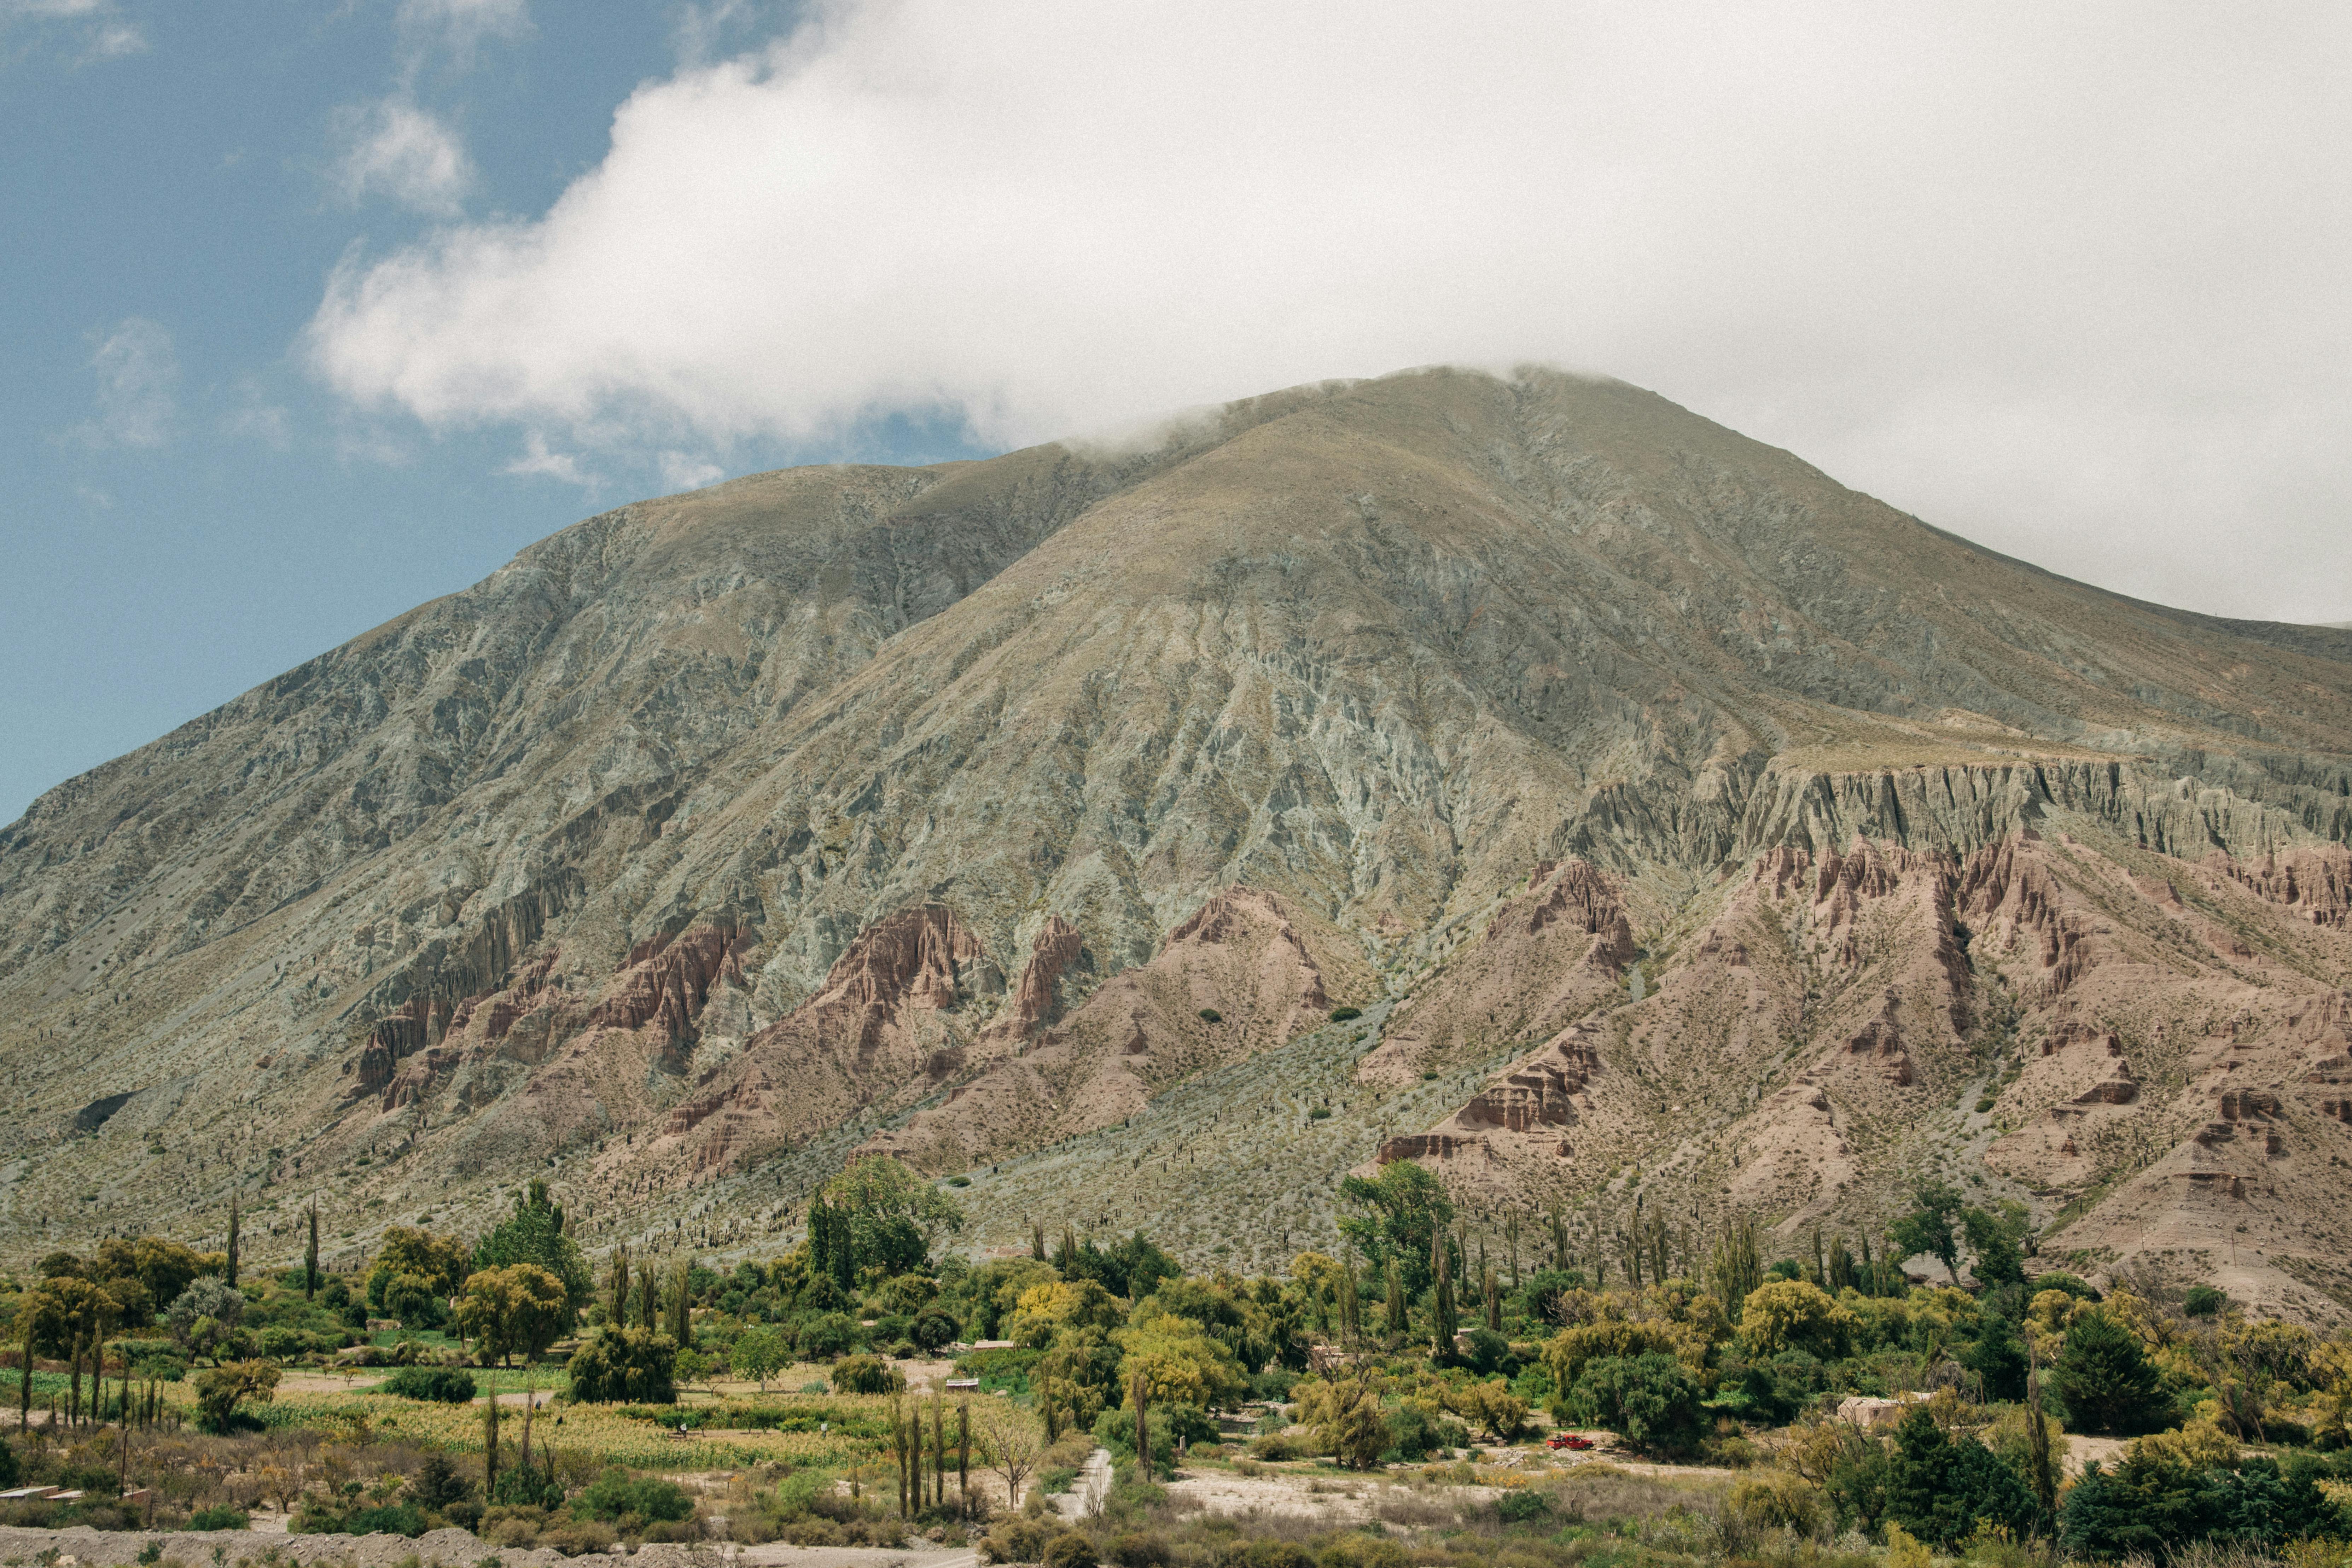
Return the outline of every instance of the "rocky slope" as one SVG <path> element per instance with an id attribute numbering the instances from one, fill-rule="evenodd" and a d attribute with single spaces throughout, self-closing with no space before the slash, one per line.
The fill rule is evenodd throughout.
<path id="1" fill-rule="evenodd" d="M 1792 1226 L 1874 1226 L 1910 1174 L 1939 1168 L 2028 1198 L 2086 1264 L 2207 1274 L 2314 1316 L 2348 1289 L 2326 1192 L 2352 1152 L 2345 988 L 2352 980 L 2352 633 L 2211 619 L 2117 598 L 1944 535 L 1643 391 L 1554 374 L 1436 372 L 1292 390 L 1186 421 L 1141 450 L 1057 446 L 932 469 L 802 468 L 619 510 L 536 544 L 483 584 L 408 615 L 47 795 L 0 836 L 0 1053 L 13 1093 L 0 1247 L 22 1256 L 67 1233 L 154 1225 L 201 1234 L 236 1187 L 268 1226 L 319 1193 L 352 1248 L 389 1220 L 463 1221 L 518 1174 L 552 1170 L 594 1242 L 774 1246 L 809 1184 L 859 1146 L 972 1175 L 979 1245 L 1088 1205 L 1184 1231 L 1233 1196 L 1216 1169 L 1147 1202 L 1145 1137 L 1163 1105 L 1265 1089 L 1258 1066 L 1300 1045 L 1295 1186 L 1376 1157 L 1424 1159 L 1492 1214 L 1567 1203 L 1597 1237 L 1636 1199 L 1696 1236 L 1735 1202 Z M 1026 1174 L 1092 1161 L 1131 1180 L 1080 1195 Z M 1341 1003 L 1377 1022 L 1312 1032 Z"/>

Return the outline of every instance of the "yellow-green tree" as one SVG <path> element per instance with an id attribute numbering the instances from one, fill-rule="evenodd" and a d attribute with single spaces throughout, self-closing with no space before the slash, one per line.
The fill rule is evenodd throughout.
<path id="1" fill-rule="evenodd" d="M 1751 1354 L 1766 1358 L 1790 1349 L 1806 1351 L 1828 1362 L 1846 1355 L 1857 1322 L 1853 1315 L 1818 1287 L 1801 1280 L 1775 1280 L 1750 1292 L 1743 1305 L 1738 1335 Z"/>
<path id="2" fill-rule="evenodd" d="M 551 1272 L 530 1263 L 482 1269 L 471 1275 L 456 1303 L 454 1318 L 465 1332 L 478 1337 L 484 1354 L 496 1354 L 504 1364 L 516 1353 L 533 1361 L 570 1326 L 572 1314 L 563 1281 Z"/>
<path id="3" fill-rule="evenodd" d="M 1034 1285 L 1020 1293 L 1011 1321 L 1009 1337 L 1025 1348 L 1047 1348 L 1065 1331 L 1091 1327 L 1108 1331 L 1118 1327 L 1126 1317 L 1122 1306 L 1104 1287 L 1091 1279 Z"/>
<path id="4" fill-rule="evenodd" d="M 1330 1453 L 1342 1468 L 1373 1469 L 1392 1439 L 1381 1403 L 1386 1385 L 1377 1372 L 1352 1368 L 1336 1372 L 1321 1380 L 1301 1383 L 1297 1389 L 1301 1420 L 1311 1427 L 1318 1450 Z"/>
<path id="5" fill-rule="evenodd" d="M 1206 1410 L 1234 1403 L 1246 1394 L 1247 1379 L 1232 1352 L 1192 1320 L 1145 1309 L 1124 1329 L 1113 1335 L 1125 1352 L 1121 1373 L 1130 1381 L 1140 1376 L 1153 1404 L 1188 1404 Z"/>

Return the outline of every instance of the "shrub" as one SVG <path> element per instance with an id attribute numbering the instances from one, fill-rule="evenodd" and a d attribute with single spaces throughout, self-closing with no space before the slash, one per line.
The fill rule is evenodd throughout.
<path id="1" fill-rule="evenodd" d="M 946 1184 L 952 1187 L 961 1188 L 967 1188 L 971 1184 L 970 1176 L 956 1174 L 946 1177 Z"/>
<path id="2" fill-rule="evenodd" d="M 1056 1536 L 1046 1544 L 1042 1561 L 1045 1568 L 1097 1568 L 1097 1559 L 1091 1542 L 1083 1534 L 1075 1531 L 1067 1531 Z"/>
<path id="3" fill-rule="evenodd" d="M 187 1528 L 192 1531 L 242 1531 L 249 1528 L 249 1518 L 245 1511 L 230 1505 L 219 1505 L 198 1510 L 191 1515 Z"/>
<path id="4" fill-rule="evenodd" d="M 420 1536 L 433 1526 L 422 1510 L 410 1503 L 396 1503 L 383 1506 L 355 1510 L 344 1517 L 341 1532 L 355 1535 L 381 1533 L 414 1538 Z"/>
<path id="5" fill-rule="evenodd" d="M 845 1313 L 835 1311 L 819 1314 L 803 1321 L 798 1329 L 798 1342 L 803 1354 L 814 1360 L 830 1360 L 846 1353 L 856 1343 L 858 1325 Z"/>
<path id="6" fill-rule="evenodd" d="M 2229 1299 L 2225 1292 L 2209 1285 L 2200 1285 L 2190 1287 L 2183 1298 L 2182 1310 L 2188 1317 L 2204 1319 L 2217 1317 L 2229 1306 Z"/>
<path id="7" fill-rule="evenodd" d="M 477 1386 L 471 1374 L 456 1368 L 419 1366 L 408 1366 L 396 1370 L 381 1383 L 381 1391 L 413 1400 L 455 1404 L 467 1403 L 477 1395 Z"/>
<path id="8" fill-rule="evenodd" d="M 842 1359 L 834 1368 L 834 1383 L 844 1393 L 873 1394 L 897 1392 L 906 1387 L 903 1374 L 878 1357 L 872 1355 L 854 1355 Z"/>
<path id="9" fill-rule="evenodd" d="M 1819 1535 L 1827 1513 L 1820 1490 L 1801 1478 L 1783 1471 L 1768 1469 L 1736 1481 L 1726 1497 L 1726 1508 L 1730 1516 L 1751 1531 L 1785 1528 L 1802 1537 Z"/>
<path id="10" fill-rule="evenodd" d="M 693 1501 L 675 1482 L 654 1477 L 633 1479 L 617 1466 L 608 1468 L 571 1503 L 574 1518 L 614 1521 L 631 1514 L 646 1522 L 684 1520 L 693 1515 Z"/>
<path id="11" fill-rule="evenodd" d="M 593 1335 L 572 1357 L 569 1364 L 572 1398 L 585 1403 L 675 1404 L 676 1342 L 645 1328 L 607 1329 Z"/>
<path id="12" fill-rule="evenodd" d="M 1570 1390 L 1569 1405 L 1623 1436 L 1638 1447 L 1666 1455 L 1685 1455 L 1696 1451 L 1701 1442 L 1700 1390 L 1687 1371 L 1673 1355 L 1653 1350 L 1637 1357 L 1606 1357 L 1587 1363 Z"/>
<path id="13" fill-rule="evenodd" d="M 1205 1007 L 1199 1010 L 1198 1016 L 1203 1021 L 1213 1024 L 1223 1022 L 1223 1016 L 1217 1009 Z"/>
<path id="14" fill-rule="evenodd" d="M 1129 1531 L 1115 1537 L 1108 1544 L 1106 1554 L 1118 1568 L 1166 1568 L 1171 1561 L 1171 1553 L 1167 1542 L 1156 1535 Z"/>
<path id="15" fill-rule="evenodd" d="M 954 1342 L 961 1331 L 961 1325 L 952 1314 L 939 1306 L 927 1306 L 914 1317 L 909 1328 L 909 1337 L 915 1345 L 925 1352 L 935 1352 Z"/>
<path id="16" fill-rule="evenodd" d="M 1341 1023 L 1350 1021 L 1362 1016 L 1360 1009 L 1351 1006 L 1340 1006 L 1331 1010 L 1328 1016 L 1330 1023 Z"/>
<path id="17" fill-rule="evenodd" d="M 1497 1517 L 1506 1524 L 1531 1523 L 1544 1520 L 1550 1512 L 1549 1502 L 1544 1494 L 1531 1489 L 1518 1488 L 1506 1491 L 1497 1500 L 1496 1506 Z"/>
<path id="18" fill-rule="evenodd" d="M 1328 1106 L 1318 1105 L 1309 1109 L 1308 1117 L 1311 1121 L 1329 1120 L 1333 1113 Z"/>

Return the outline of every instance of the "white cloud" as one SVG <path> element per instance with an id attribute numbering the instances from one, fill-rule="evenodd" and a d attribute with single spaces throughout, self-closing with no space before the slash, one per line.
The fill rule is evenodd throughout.
<path id="1" fill-rule="evenodd" d="M 115 0 L 0 0 L 0 28 L 16 22 L 79 23 L 85 59 L 113 59 L 145 51 L 150 45 L 139 26 L 121 18 Z"/>
<path id="2" fill-rule="evenodd" d="M 434 49 L 446 49 L 462 66 L 470 65 L 474 49 L 486 38 L 520 38 L 531 31 L 527 0 L 401 0 L 395 17 L 409 66 L 413 69 Z"/>
<path id="3" fill-rule="evenodd" d="M 506 465 L 501 471 L 509 476 L 550 478 L 591 489 L 597 488 L 599 479 L 583 468 L 576 457 L 571 454 L 551 450 L 545 437 L 533 431 L 527 438 L 525 453 Z"/>
<path id="4" fill-rule="evenodd" d="M 91 445 L 153 448 L 168 443 L 176 423 L 176 391 L 179 371 L 171 336 L 157 321 L 132 316 L 116 324 L 101 340 L 89 363 L 98 375 L 98 418 L 79 427 L 76 433 Z"/>
<path id="5" fill-rule="evenodd" d="M 664 485 L 673 493 L 704 488 L 726 477 L 726 468 L 688 453 L 676 450 L 663 450 L 657 456 L 657 468 Z"/>
<path id="6" fill-rule="evenodd" d="M 373 195 L 386 197 L 430 216 L 456 216 L 475 178 L 473 164 L 457 134 L 436 116 L 398 94 L 374 104 L 347 108 L 338 115 L 338 130 L 346 149 L 337 166 L 337 177 L 347 197 L 355 203 Z"/>
<path id="7" fill-rule="evenodd" d="M 310 330 L 315 365 L 348 398 L 440 426 L 504 421 L 571 449 L 656 454 L 759 437 L 817 439 L 881 409 L 960 406 L 984 440 L 1025 441 L 1297 382 L 1427 363 L 1549 360 L 1622 374 L 1798 453 L 1937 522 L 2078 575 L 2203 608 L 2336 619 L 2352 610 L 2352 477 L 2341 458 L 2352 410 L 2352 104 L 2332 68 L 2352 45 L 2352 10 L 2305 4 L 2251 14 L 2191 6 L 1604 5 L 1500 1 L 1446 8 L 1375 0 L 1339 9 L 1208 0 L 972 5 L 966 0 L 835 0 L 773 47 L 645 86 L 617 111 L 608 156 L 539 219 L 468 225 L 336 273 Z"/>

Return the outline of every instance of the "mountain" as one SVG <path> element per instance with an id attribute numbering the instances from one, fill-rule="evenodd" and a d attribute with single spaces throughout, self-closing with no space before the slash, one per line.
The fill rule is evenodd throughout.
<path id="1" fill-rule="evenodd" d="M 2048 1258 L 2220 1280 L 2242 1297 L 2322 1320 L 2352 1302 L 2352 1245 L 2336 1213 L 2352 1125 L 2352 632 L 2193 616 L 2068 581 L 1925 525 L 1646 391 L 1558 374 L 1430 372 L 1293 389 L 1185 419 L 1127 447 L 1066 442 L 962 465 L 791 469 L 619 509 L 536 543 L 478 586 L 425 605 L 46 795 L 0 836 L 0 1055 L 20 1108 L 0 1149 L 0 1252 L 102 1230 L 216 1230 L 232 1190 L 281 1249 L 314 1194 L 347 1250 L 391 1221 L 473 1224 L 525 1173 L 568 1193 L 586 1243 L 730 1252 L 782 1246 L 809 1187 L 861 1147 L 966 1178 L 972 1247 L 1017 1245 L 1030 1224 L 1148 1225 L 1195 1258 L 1274 1263 L 1329 1234 L 1336 1176 L 1383 1158 L 1424 1161 L 1494 1226 L 1561 1203 L 1581 1248 L 1664 1215 L 1684 1247 L 1739 1205 L 1784 1227 L 1878 1235 L 1914 1179 L 1939 1172 L 2033 1209 Z"/>

